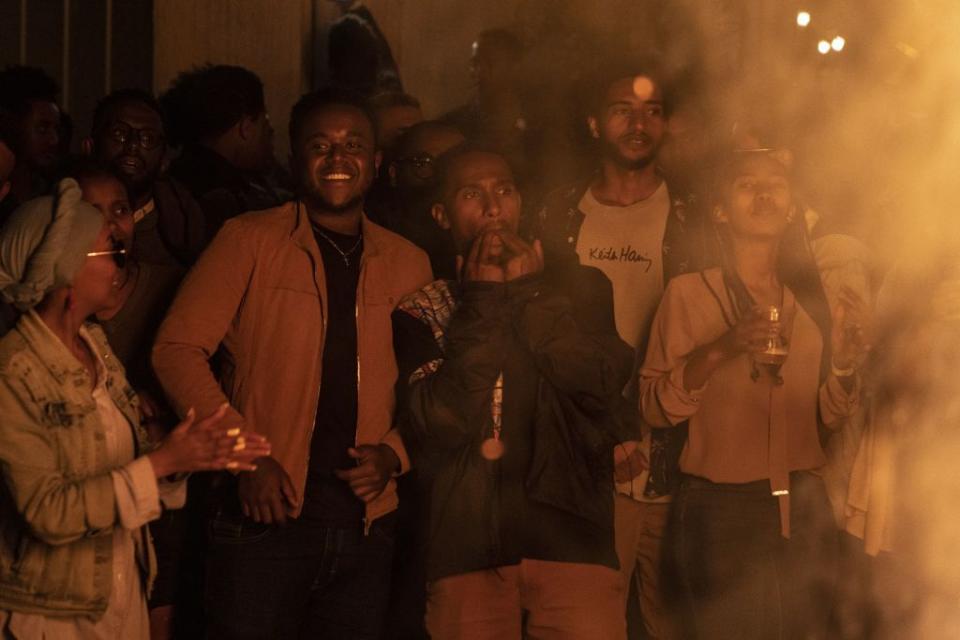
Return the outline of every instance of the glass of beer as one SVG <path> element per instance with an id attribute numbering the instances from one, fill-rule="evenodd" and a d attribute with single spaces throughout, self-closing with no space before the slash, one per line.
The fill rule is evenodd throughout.
<path id="1" fill-rule="evenodd" d="M 754 361 L 758 367 L 768 372 L 770 376 L 779 382 L 783 382 L 779 376 L 780 370 L 788 355 L 788 350 L 779 333 L 768 337 L 766 347 L 763 351 L 755 354 Z M 775 305 L 769 305 L 766 310 L 766 317 L 771 322 L 779 322 L 781 318 L 781 308 Z"/>

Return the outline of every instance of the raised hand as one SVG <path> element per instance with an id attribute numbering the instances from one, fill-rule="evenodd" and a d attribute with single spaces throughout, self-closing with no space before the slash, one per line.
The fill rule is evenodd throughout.
<path id="1" fill-rule="evenodd" d="M 644 471 L 649 468 L 649 462 L 643 450 L 641 443 L 636 442 L 620 443 L 614 449 L 614 478 L 617 483 L 625 483 L 640 475 Z"/>
<path id="2" fill-rule="evenodd" d="M 542 247 L 539 240 L 534 240 L 532 244 L 526 243 L 515 233 L 507 229 L 502 229 L 497 232 L 504 245 L 506 258 L 503 262 L 504 266 L 504 277 L 507 282 L 524 276 L 542 271 L 544 264 Z"/>
<path id="3" fill-rule="evenodd" d="M 843 287 L 838 296 L 838 303 L 832 311 L 832 333 L 831 338 L 833 366 L 838 369 L 848 370 L 859 366 L 871 348 L 869 325 L 870 318 L 869 308 L 865 300 L 849 287 Z"/>
<path id="4" fill-rule="evenodd" d="M 251 461 L 270 453 L 270 445 L 262 435 L 235 428 L 226 429 L 220 424 L 229 406 L 226 402 L 211 415 L 198 422 L 192 407 L 188 412 L 186 418 L 171 431 L 161 442 L 158 448 L 148 454 L 157 477 L 163 477 L 176 473 L 196 471 L 229 469 L 252 470 L 257 467 Z"/>
<path id="5" fill-rule="evenodd" d="M 503 242 L 500 236 L 501 230 L 488 229 L 480 233 L 474 240 L 466 259 L 459 255 L 456 259 L 457 270 L 464 282 L 476 281 L 481 282 L 504 282 L 505 278 L 501 257 L 503 252 Z"/>

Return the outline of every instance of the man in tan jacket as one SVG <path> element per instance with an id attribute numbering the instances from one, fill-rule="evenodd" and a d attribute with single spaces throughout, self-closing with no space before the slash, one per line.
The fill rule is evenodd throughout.
<path id="1" fill-rule="evenodd" d="M 192 405 L 200 415 L 227 399 L 232 407 L 226 420 L 268 436 L 273 444 L 273 456 L 258 459 L 256 471 L 218 479 L 212 492 L 216 508 L 209 523 L 207 614 L 210 638 L 378 637 L 387 598 L 397 497 L 393 477 L 407 470 L 409 461 L 393 422 L 396 369 L 390 315 L 400 298 L 432 280 L 427 256 L 404 239 L 370 222 L 363 214 L 364 200 L 380 160 L 371 119 L 360 103 L 345 94 L 321 92 L 304 96 L 293 108 L 290 124 L 292 167 L 298 183 L 298 199 L 278 208 L 245 214 L 227 222 L 185 280 L 159 332 L 153 354 L 154 367 L 174 407 L 181 412 Z M 209 362 L 215 352 L 218 377 Z"/>

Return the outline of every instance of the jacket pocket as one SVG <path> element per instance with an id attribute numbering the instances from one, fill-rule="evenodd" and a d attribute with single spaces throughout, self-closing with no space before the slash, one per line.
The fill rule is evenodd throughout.
<path id="1" fill-rule="evenodd" d="M 54 428 L 68 428 L 82 425 L 83 420 L 86 415 L 96 410 L 96 406 L 71 402 L 67 400 L 58 399 L 46 401 L 42 405 L 42 421 L 46 426 Z"/>

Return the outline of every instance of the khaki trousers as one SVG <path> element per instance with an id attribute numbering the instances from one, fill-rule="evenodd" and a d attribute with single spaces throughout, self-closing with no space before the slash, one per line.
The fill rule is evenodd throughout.
<path id="1" fill-rule="evenodd" d="M 624 586 L 619 572 L 605 566 L 524 559 L 518 564 L 442 578 L 428 585 L 426 620 L 427 630 L 433 640 L 518 640 L 522 637 L 531 640 L 626 640 L 626 628 L 622 605 Z"/>
<path id="2" fill-rule="evenodd" d="M 671 503 L 656 503 L 640 502 L 618 493 L 615 498 L 615 531 L 617 552 L 624 584 L 624 588 L 621 614 L 625 619 L 629 592 L 630 579 L 636 580 L 640 603 L 640 607 L 647 636 L 652 640 L 669 640 L 680 636 L 677 622 L 664 605 L 661 586 L 664 539 Z"/>

